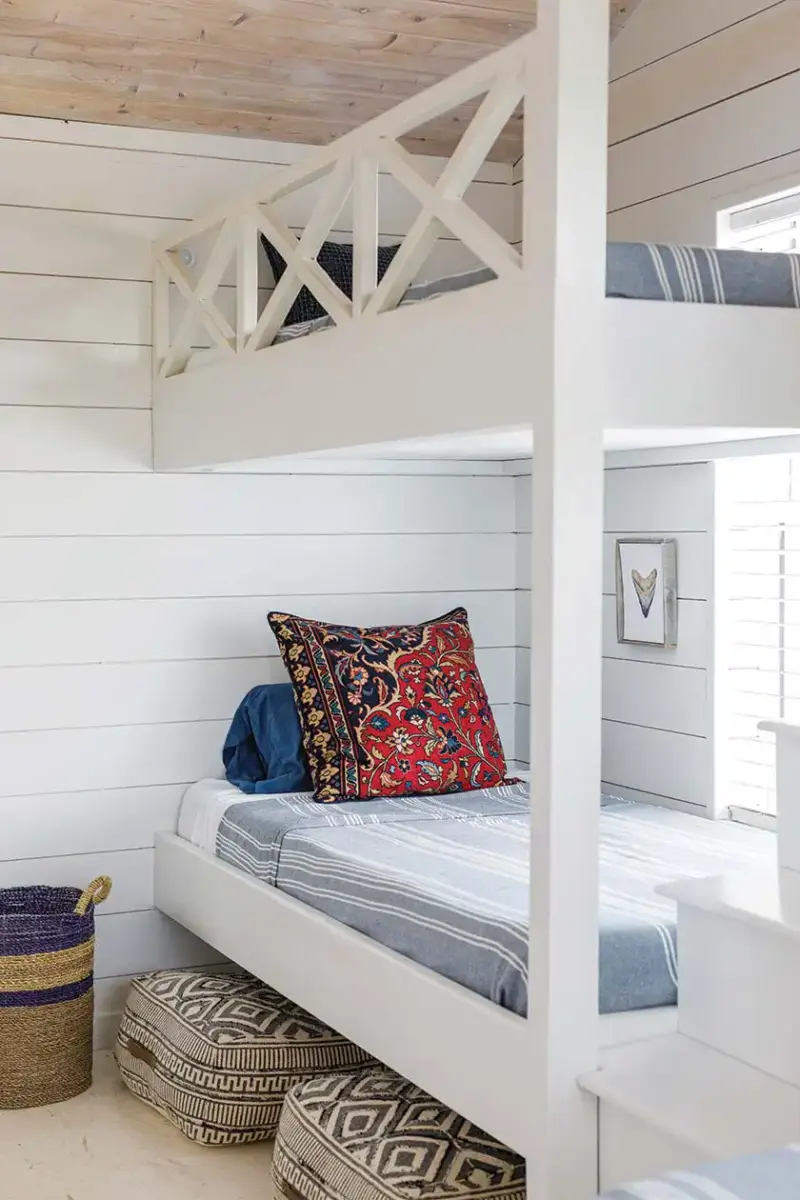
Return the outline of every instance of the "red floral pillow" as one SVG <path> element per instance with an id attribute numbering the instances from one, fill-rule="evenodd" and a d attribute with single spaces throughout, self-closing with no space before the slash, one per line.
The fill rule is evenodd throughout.
<path id="1" fill-rule="evenodd" d="M 332 625 L 279 612 L 268 616 L 292 682 L 316 798 L 324 802 L 416 794 L 455 792 L 502 785 L 506 777 L 506 764 L 500 740 L 476 661 L 466 610 L 459 608 L 431 621 L 415 626 L 360 628 Z"/>

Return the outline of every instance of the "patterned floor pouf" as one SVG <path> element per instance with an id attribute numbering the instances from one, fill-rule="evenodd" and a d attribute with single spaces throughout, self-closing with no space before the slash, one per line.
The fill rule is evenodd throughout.
<path id="1" fill-rule="evenodd" d="M 458 1200 L 525 1200 L 525 1168 L 524 1159 L 404 1079 L 382 1068 L 357 1074 L 319 1077 L 291 1089 L 284 1102 L 273 1159 L 273 1176 L 278 1200 Z"/>
<path id="2" fill-rule="evenodd" d="M 250 975 L 172 970 L 156 972 L 133 980 L 116 1042 L 115 1056 L 123 1079 L 132 1092 L 168 1118 L 191 1140 L 212 1145 L 239 1144 L 267 1138 L 275 1134 L 284 1096 L 291 1087 L 329 1072 L 359 1071 L 376 1060 L 288 1000 Z"/>

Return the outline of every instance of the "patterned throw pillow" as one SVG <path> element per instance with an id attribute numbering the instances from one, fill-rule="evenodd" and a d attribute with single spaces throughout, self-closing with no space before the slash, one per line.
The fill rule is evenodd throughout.
<path id="1" fill-rule="evenodd" d="M 505 781 L 506 764 L 498 732 L 476 661 L 466 610 L 460 608 L 420 625 L 368 629 L 333 625 L 282 613 L 269 613 L 269 620 L 293 685 L 316 798 L 324 802 L 417 794 L 456 792 L 500 785 Z"/>
<path id="2" fill-rule="evenodd" d="M 346 296 L 352 299 L 353 279 L 353 245 L 325 241 L 317 256 L 317 262 Z M 305 285 L 300 291 L 284 321 L 285 327 L 326 316 L 326 311 Z M 262 233 L 261 239 L 277 284 L 286 270 L 286 261 Z M 382 279 L 399 248 L 398 244 L 377 247 L 377 280 Z"/>

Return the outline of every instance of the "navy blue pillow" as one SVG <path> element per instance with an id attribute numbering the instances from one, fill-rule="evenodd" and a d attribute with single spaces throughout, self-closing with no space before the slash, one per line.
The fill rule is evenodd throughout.
<path id="1" fill-rule="evenodd" d="M 302 743 L 302 735 L 291 683 L 259 685 L 247 693 L 236 711 L 223 747 L 222 757 L 228 781 L 247 794 L 269 794 L 312 790 Z"/>
<path id="2" fill-rule="evenodd" d="M 317 256 L 317 262 L 346 296 L 352 299 L 353 281 L 353 245 L 326 241 L 322 245 Z M 326 311 L 305 285 L 300 291 L 284 321 L 287 326 L 326 316 Z M 277 284 L 286 270 L 286 261 L 262 233 L 261 239 Z M 377 253 L 377 280 L 381 280 L 399 248 L 398 244 L 390 246 L 379 246 Z"/>

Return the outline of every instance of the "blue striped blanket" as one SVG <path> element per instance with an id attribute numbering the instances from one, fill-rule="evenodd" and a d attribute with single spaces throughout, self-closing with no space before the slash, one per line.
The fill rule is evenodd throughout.
<path id="1" fill-rule="evenodd" d="M 659 244 L 611 242 L 607 247 L 606 296 L 616 298 L 676 302 L 800 308 L 800 254 L 778 253 L 758 253 L 734 249 L 718 249 Z M 409 287 L 399 306 L 412 305 L 487 282 L 497 277 L 489 267 L 476 269 Z M 275 344 L 296 339 L 334 325 L 332 318 L 326 316 L 282 327 L 275 339 Z"/>
<path id="2" fill-rule="evenodd" d="M 688 1171 L 671 1172 L 657 1179 L 642 1181 L 603 1193 L 602 1200 L 797 1200 L 800 1195 L 800 1146 L 791 1146 L 783 1149 L 746 1156 L 724 1163 L 698 1167 Z"/>
<path id="3" fill-rule="evenodd" d="M 215 852 L 223 860 L 395 950 L 521 1015 L 527 1006 L 529 804 L 527 783 L 482 792 L 319 805 L 306 793 L 227 803 L 215 827 Z M 676 1003 L 677 977 L 674 904 L 653 891 L 659 883 L 763 865 L 775 854 L 772 834 L 727 823 L 715 823 L 670 810 L 605 798 L 600 818 L 600 1012 L 609 1013 Z"/>

